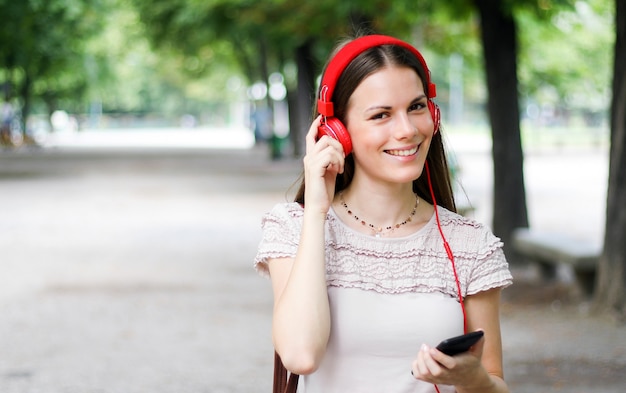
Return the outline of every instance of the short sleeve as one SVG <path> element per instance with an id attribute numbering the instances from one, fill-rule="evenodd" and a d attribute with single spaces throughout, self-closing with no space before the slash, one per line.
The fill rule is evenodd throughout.
<path id="1" fill-rule="evenodd" d="M 494 235 L 488 227 L 472 219 L 451 212 L 443 208 L 439 208 L 442 226 L 453 252 L 457 271 L 459 275 L 463 296 L 473 295 L 480 292 L 495 288 L 503 288 L 512 284 L 512 277 L 503 250 L 503 244 L 500 238 Z"/>
<path id="2" fill-rule="evenodd" d="M 476 257 L 471 270 L 471 276 L 469 280 L 466 295 L 471 295 L 483 291 L 495 288 L 504 288 L 512 284 L 512 276 L 502 248 L 503 244 L 501 240 L 484 227 L 481 227 L 482 232 L 479 237 L 478 246 Z"/>
<path id="3" fill-rule="evenodd" d="M 288 258 L 295 257 L 298 247 L 302 223 L 303 209 L 298 203 L 283 203 L 277 205 L 269 212 L 264 215 L 261 220 L 262 236 L 254 262 L 255 269 L 262 275 L 269 275 L 268 267 L 267 263 L 269 259 L 278 258 Z"/>

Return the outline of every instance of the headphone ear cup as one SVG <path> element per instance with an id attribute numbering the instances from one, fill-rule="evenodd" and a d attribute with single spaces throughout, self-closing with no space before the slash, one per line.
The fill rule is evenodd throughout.
<path id="1" fill-rule="evenodd" d="M 322 135 L 327 135 L 337 140 L 342 144 L 344 152 L 346 156 L 351 153 L 352 149 L 352 145 L 350 136 L 347 130 L 340 120 L 334 117 L 328 117 L 320 126 L 318 129 L 318 140 Z"/>
<path id="2" fill-rule="evenodd" d="M 428 103 L 428 108 L 431 114 L 434 126 L 434 133 L 433 135 L 437 133 L 439 131 L 441 124 L 441 112 L 439 106 L 431 100 L 429 98 Z"/>

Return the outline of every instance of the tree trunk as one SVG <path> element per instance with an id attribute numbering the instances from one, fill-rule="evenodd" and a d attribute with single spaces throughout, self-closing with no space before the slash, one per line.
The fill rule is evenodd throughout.
<path id="1" fill-rule="evenodd" d="M 20 121 L 24 140 L 26 140 L 27 132 L 27 120 L 30 114 L 31 108 L 32 82 L 33 80 L 30 75 L 28 71 L 26 71 L 25 74 L 20 91 L 22 101 Z"/>
<path id="2" fill-rule="evenodd" d="M 286 97 L 288 108 L 289 139 L 292 147 L 292 155 L 295 157 L 301 157 L 300 154 L 302 150 L 299 146 L 301 144 L 302 134 L 300 131 L 299 115 L 298 112 L 297 89 L 288 89 Z"/>
<path id="3" fill-rule="evenodd" d="M 626 0 L 616 0 L 616 35 L 614 63 L 613 94 L 610 116 L 611 137 L 610 141 L 609 172 L 604 250 L 598 266 L 598 274 L 595 297 L 595 307 L 602 311 L 616 312 L 620 319 L 626 320 L 626 178 Z"/>
<path id="4" fill-rule="evenodd" d="M 311 51 L 312 41 L 308 41 L 296 48 L 297 80 L 297 88 L 295 100 L 296 105 L 295 110 L 295 116 L 297 127 L 291 130 L 292 134 L 293 152 L 295 157 L 300 157 L 304 154 L 305 140 L 305 136 L 309 129 L 312 117 L 313 100 L 315 96 L 315 67 Z"/>
<path id="5" fill-rule="evenodd" d="M 259 63 L 261 72 L 261 77 L 267 88 L 267 93 L 265 97 L 265 101 L 270 118 L 268 121 L 271 126 L 270 127 L 269 153 L 272 160 L 276 160 L 282 157 L 280 142 L 276 134 L 274 120 L 274 102 L 269 93 L 269 75 L 267 45 L 264 37 L 260 37 L 258 42 L 260 59 Z"/>
<path id="6" fill-rule="evenodd" d="M 493 232 L 503 240 L 505 253 L 510 260 L 516 260 L 510 245 L 512 231 L 518 227 L 528 227 L 528 222 L 523 171 L 523 156 L 520 132 L 520 119 L 518 103 L 517 48 L 516 26 L 512 13 L 505 10 L 502 0 L 474 0 L 481 18 L 481 33 L 486 73 L 488 93 L 488 114 L 492 130 L 494 175 L 493 214 Z"/>

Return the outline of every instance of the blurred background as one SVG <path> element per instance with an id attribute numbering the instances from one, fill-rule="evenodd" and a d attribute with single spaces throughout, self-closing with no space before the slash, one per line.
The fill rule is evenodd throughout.
<path id="1" fill-rule="evenodd" d="M 549 275 L 543 265 L 521 258 L 511 246 L 515 227 L 567 236 L 569 242 L 589 245 L 596 257 L 605 240 L 616 28 L 616 2 L 603 0 L 349 1 L 229 0 L 0 0 L 0 392 L 253 392 L 270 390 L 273 354 L 270 331 L 272 298 L 269 283 L 252 270 L 262 215 L 276 203 L 291 199 L 301 166 L 305 135 L 311 121 L 314 92 L 328 53 L 341 38 L 363 32 L 389 34 L 411 42 L 424 54 L 436 85 L 458 205 L 463 213 L 490 226 L 504 239 L 517 283 L 505 293 L 503 308 L 505 371 L 514 392 L 622 392 L 626 382 L 626 330 L 612 314 L 594 314 L 591 294 L 580 287 L 575 269 L 553 261 Z"/>
<path id="2" fill-rule="evenodd" d="M 2 139 L 5 145 L 46 144 L 56 132 L 112 131 L 142 128 L 211 129 L 250 129 L 258 141 L 292 137 L 293 141 L 281 141 L 273 154 L 280 156 L 300 151 L 297 132 L 291 131 L 309 123 L 311 108 L 299 109 L 298 95 L 310 96 L 330 48 L 341 38 L 368 29 L 400 37 L 413 43 L 423 52 L 433 73 L 446 128 L 485 134 L 489 128 L 486 112 L 487 92 L 479 16 L 471 2 L 460 0 L 441 5 L 434 2 L 349 2 L 319 1 L 314 5 L 288 1 L 270 1 L 52 0 L 14 2 L 2 1 L 0 81 L 3 124 L 10 124 L 10 137 Z M 589 145 L 606 143 L 614 38 L 614 5 L 607 0 L 569 1 L 505 1 L 514 13 L 517 30 L 520 111 L 524 142 Z"/>

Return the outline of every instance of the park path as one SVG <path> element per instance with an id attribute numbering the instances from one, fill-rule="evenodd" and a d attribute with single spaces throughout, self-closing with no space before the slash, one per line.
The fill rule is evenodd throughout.
<path id="1" fill-rule="evenodd" d="M 171 393 L 268 392 L 271 386 L 272 351 L 270 339 L 271 292 L 268 281 L 253 273 L 252 262 L 260 235 L 260 216 L 275 203 L 286 200 L 286 192 L 299 175 L 300 162 L 291 159 L 270 162 L 264 149 L 166 148 L 162 147 L 93 149 L 82 146 L 0 152 L 0 364 L 0 393 Z M 626 330 L 605 317 L 589 316 L 586 303 L 572 296 L 566 283 L 543 285 L 536 283 L 524 268 L 516 272 L 517 284 L 506 293 L 502 311 L 506 373 L 514 392 L 622 392 L 626 382 Z M 561 212 L 550 203 L 577 189 L 571 173 L 560 174 L 560 186 L 550 182 L 550 173 L 568 168 L 575 171 L 582 154 L 588 166 L 602 172 L 602 151 L 567 152 L 558 161 L 541 152 L 527 160 L 527 170 L 543 173 L 529 182 L 534 193 L 530 198 L 531 217 L 539 217 L 538 224 L 550 227 Z M 458 151 L 465 189 L 477 208 L 476 216 L 488 216 L 488 159 L 483 148 Z M 580 223 L 571 230 L 598 236 L 595 229 Z M 579 197 L 598 200 L 597 190 L 578 192 Z M 601 214 L 589 214 L 586 222 L 601 226 Z M 569 225 L 569 218 L 561 218 L 561 225 Z"/>

